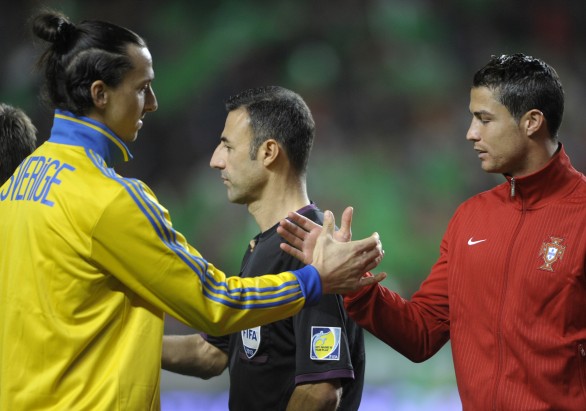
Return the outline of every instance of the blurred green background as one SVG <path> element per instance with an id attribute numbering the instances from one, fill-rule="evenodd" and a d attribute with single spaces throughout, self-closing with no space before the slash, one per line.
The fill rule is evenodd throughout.
<path id="1" fill-rule="evenodd" d="M 211 261 L 228 273 L 237 273 L 244 248 L 258 229 L 244 207 L 229 204 L 218 174 L 207 165 L 225 122 L 223 99 L 248 87 L 276 84 L 295 90 L 305 98 L 316 119 L 317 135 L 310 164 L 309 195 L 322 209 L 331 209 L 338 217 L 346 205 L 355 206 L 354 235 L 357 239 L 379 231 L 387 255 L 378 269 L 390 275 L 385 284 L 407 298 L 415 291 L 437 257 L 440 239 L 456 206 L 465 199 L 502 181 L 502 176 L 484 175 L 465 133 L 471 117 L 468 111 L 469 88 L 473 74 L 494 54 L 521 52 L 544 59 L 556 68 L 566 89 L 566 113 L 560 136 L 577 169 L 586 170 L 585 126 L 580 109 L 585 106 L 586 26 L 586 3 L 575 1 L 408 0 L 268 1 L 209 0 L 187 1 L 121 0 L 117 1 L 3 1 L 0 17 L 0 100 L 24 108 L 38 127 L 40 142 L 48 137 L 53 115 L 37 99 L 40 77 L 33 67 L 43 45 L 35 43 L 26 20 L 43 5 L 59 9 L 76 22 L 85 19 L 107 20 L 133 29 L 147 40 L 154 60 L 156 79 L 153 85 L 159 102 L 159 111 L 147 115 L 137 143 L 129 146 L 136 159 L 116 169 L 123 175 L 138 177 L 150 185 L 170 212 L 175 226 Z M 427 363 L 414 365 L 368 335 L 368 392 L 387 405 L 371 405 L 372 409 L 446 409 L 458 408 L 449 345 Z M 226 376 L 205 382 L 163 373 L 163 394 L 182 391 L 225 394 Z M 166 332 L 191 332 L 187 327 L 169 319 Z M 179 402 L 170 402 L 166 409 L 180 409 Z"/>

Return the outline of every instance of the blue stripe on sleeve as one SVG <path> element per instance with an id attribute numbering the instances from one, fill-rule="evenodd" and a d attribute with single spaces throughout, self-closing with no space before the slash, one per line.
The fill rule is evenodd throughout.
<path id="1" fill-rule="evenodd" d="M 265 302 L 260 302 L 256 300 L 249 303 L 244 302 L 240 302 L 236 303 L 219 298 L 215 295 L 209 293 L 207 289 L 204 289 L 204 295 L 209 299 L 220 303 L 226 306 L 237 309 L 245 309 L 266 308 L 270 308 L 280 306 L 287 303 L 293 302 L 299 299 L 302 294 L 298 287 L 296 293 L 285 299 L 281 299 L 277 301 Z"/>

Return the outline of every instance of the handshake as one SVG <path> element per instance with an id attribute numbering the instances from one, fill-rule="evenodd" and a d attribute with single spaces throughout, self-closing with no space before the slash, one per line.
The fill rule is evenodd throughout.
<path id="1" fill-rule="evenodd" d="M 322 290 L 324 294 L 344 294 L 381 281 L 386 277 L 386 273 L 379 273 L 375 275 L 364 275 L 376 267 L 382 260 L 384 254 L 378 233 L 374 233 L 369 237 L 361 240 L 351 241 L 351 227 L 353 210 L 350 206 L 344 210 L 340 229 L 335 231 L 335 219 L 331 211 L 326 211 L 324 215 L 324 223 L 323 227 L 299 214 L 294 212 L 289 213 L 288 218 L 281 221 L 277 231 L 288 243 L 281 243 L 281 249 L 306 264 L 311 264 L 318 270 L 322 284 Z"/>

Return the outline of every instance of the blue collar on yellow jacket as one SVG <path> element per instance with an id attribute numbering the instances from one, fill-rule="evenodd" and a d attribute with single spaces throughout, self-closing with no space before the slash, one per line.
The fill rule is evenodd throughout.
<path id="1" fill-rule="evenodd" d="M 54 121 L 49 142 L 71 145 L 80 146 L 88 148 L 102 156 L 108 166 L 111 166 L 122 161 L 126 162 L 133 158 L 125 143 L 103 124 L 87 117 L 79 117 L 67 111 L 57 109 L 55 112 Z"/>

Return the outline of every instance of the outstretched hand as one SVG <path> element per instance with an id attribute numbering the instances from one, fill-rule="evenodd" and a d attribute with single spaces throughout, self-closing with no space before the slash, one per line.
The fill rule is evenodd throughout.
<path id="1" fill-rule="evenodd" d="M 287 219 L 281 220 L 277 231 L 288 243 L 281 243 L 281 249 L 306 264 L 311 264 L 313 260 L 313 254 L 316 242 L 318 237 L 321 233 L 323 227 L 317 223 L 295 212 L 290 212 Z M 352 237 L 351 226 L 353 214 L 353 207 L 347 207 L 342 214 L 342 220 L 340 229 L 335 231 L 332 236 L 334 240 L 341 242 L 349 242 Z M 324 220 L 324 227 L 326 223 L 327 214 L 332 212 L 325 211 Z M 332 226 L 335 226 L 334 217 L 332 213 Z"/>
<path id="2" fill-rule="evenodd" d="M 343 212 L 340 230 L 334 231 L 335 222 L 333 214 L 329 211 L 325 211 L 323 227 L 296 213 L 289 213 L 289 220 L 282 220 L 276 231 L 289 243 L 282 243 L 281 248 L 286 252 L 297 258 L 306 264 L 312 264 L 319 272 L 322 282 L 323 293 L 346 293 L 382 281 L 387 275 L 384 273 L 364 277 L 363 274 L 375 268 L 382 260 L 384 253 L 377 233 L 359 241 L 350 241 L 352 236 L 351 228 L 353 209 L 349 207 Z"/>

